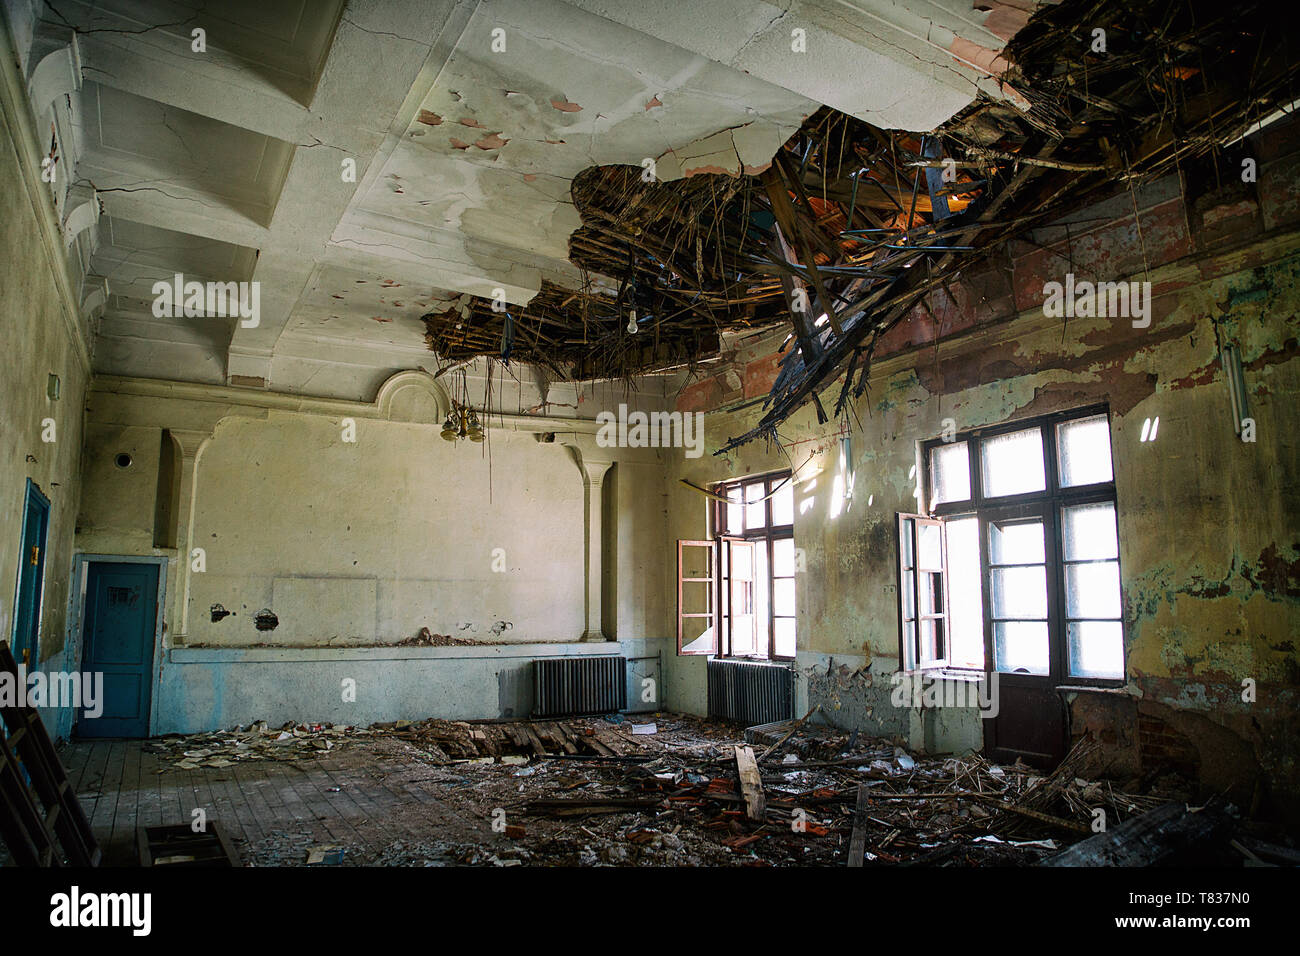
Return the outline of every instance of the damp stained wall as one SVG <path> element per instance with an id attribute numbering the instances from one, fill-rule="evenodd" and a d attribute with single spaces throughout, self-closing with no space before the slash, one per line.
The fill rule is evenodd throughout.
<path id="1" fill-rule="evenodd" d="M 27 105 L 13 98 L 8 83 L 0 83 L 0 256 L 0 452 L 0 639 L 12 641 L 26 483 L 29 477 L 50 501 L 50 520 L 44 560 L 44 590 L 41 605 L 39 663 L 44 670 L 63 669 L 78 664 L 65 656 L 65 630 L 72 562 L 74 527 L 81 484 L 82 406 L 89 375 L 84 322 L 57 279 L 65 247 L 54 223 L 50 193 L 24 150 L 20 111 Z M 69 713 L 46 714 L 54 732 L 66 733 Z M 46 395 L 49 374 L 59 377 L 61 397 L 53 401 Z"/>
<path id="2" fill-rule="evenodd" d="M 1118 506 L 1127 678 L 1122 689 L 1068 693 L 1073 735 L 1090 731 L 1106 744 L 1103 771 L 1136 775 L 1178 769 L 1247 806 L 1271 798 L 1292 809 L 1300 786 L 1294 742 L 1300 686 L 1300 442 L 1295 427 L 1300 378 L 1300 235 L 1295 230 L 1295 159 L 1273 151 L 1272 188 L 1247 199 L 1229 195 L 1217 207 L 1192 201 L 1176 178 L 1137 195 L 1143 234 L 1115 203 L 1080 212 L 1093 225 L 1045 238 L 1053 256 L 1026 243 L 965 276 L 883 339 L 866 394 L 854 407 L 852 498 L 837 495 L 840 422 L 818 425 L 808 409 L 780 427 L 788 455 L 755 442 L 715 458 L 711 453 L 758 421 L 760 409 L 724 410 L 766 393 L 775 369 L 771 346 L 738 353 L 730 368 L 684 389 L 678 407 L 708 409 L 705 458 L 671 463 L 669 539 L 703 537 L 709 529 L 702 497 L 674 481 L 679 476 L 701 483 L 799 465 L 794 538 L 807 560 L 797 579 L 799 708 L 819 702 L 830 721 L 946 752 L 980 748 L 981 728 L 972 711 L 901 712 L 889 702 L 889 677 L 898 667 L 895 514 L 917 510 L 918 442 L 940 436 L 947 419 L 959 431 L 1100 403 L 1108 403 Z M 1044 318 L 1042 282 L 1063 277 L 1069 262 L 1078 278 L 1151 281 L 1154 298 L 1150 327 L 1135 329 L 1127 318 Z M 1228 391 L 1218 356 L 1218 341 L 1239 345 L 1257 440 L 1243 443 L 1232 428 Z M 697 713 L 705 709 L 703 660 L 676 657 L 667 671 L 674 706 Z M 1143 422 L 1160 418 L 1157 440 L 1141 442 Z M 829 409 L 839 383 L 822 393 Z M 1206 227 L 1236 217 L 1234 228 Z"/>

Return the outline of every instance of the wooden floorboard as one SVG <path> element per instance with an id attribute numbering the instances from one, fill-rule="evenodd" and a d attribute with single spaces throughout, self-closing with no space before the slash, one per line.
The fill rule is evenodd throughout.
<path id="1" fill-rule="evenodd" d="M 304 865 L 310 847 L 329 844 L 344 848 L 342 865 L 360 865 L 382 859 L 412 859 L 412 847 L 442 840 L 447 821 L 465 822 L 449 807 L 448 796 L 459 783 L 400 751 L 378 753 L 346 749 L 301 756 L 294 761 L 246 760 L 224 768 L 175 769 L 173 760 L 143 748 L 145 742 L 133 740 L 99 740 L 70 743 L 63 758 L 71 779 L 75 778 L 95 835 L 105 852 L 105 866 L 137 864 L 137 829 L 165 825 L 192 825 L 195 808 L 205 809 L 208 820 L 219 824 L 246 863 L 261 865 Z M 406 848 L 387 852 L 400 843 Z"/>
<path id="2" fill-rule="evenodd" d="M 132 742 L 123 742 L 122 747 L 123 754 L 122 773 L 119 785 L 119 795 L 114 811 L 110 841 L 116 847 L 134 845 L 136 821 L 140 811 L 140 765 L 141 751 L 139 745 Z"/>
<path id="3" fill-rule="evenodd" d="M 354 826 L 346 820 L 333 814 L 328 803 L 324 801 L 310 780 L 306 769 L 295 764 L 281 764 L 288 784 L 303 804 L 312 822 L 313 829 L 322 844 L 334 844 L 343 846 L 362 842 Z"/>

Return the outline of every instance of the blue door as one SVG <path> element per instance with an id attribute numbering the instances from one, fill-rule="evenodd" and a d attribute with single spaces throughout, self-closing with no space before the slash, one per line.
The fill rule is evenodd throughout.
<path id="1" fill-rule="evenodd" d="M 26 487 L 21 552 L 19 566 L 12 647 L 16 659 L 32 668 L 38 664 L 39 638 L 46 544 L 50 507 L 50 502 L 29 478 Z"/>
<path id="2" fill-rule="evenodd" d="M 90 562 L 88 570 L 84 630 L 83 670 L 88 675 L 102 674 L 102 712 L 97 716 L 83 708 L 78 721 L 77 732 L 78 737 L 147 737 L 151 697 L 153 652 L 158 596 L 159 565 L 148 563 Z"/>

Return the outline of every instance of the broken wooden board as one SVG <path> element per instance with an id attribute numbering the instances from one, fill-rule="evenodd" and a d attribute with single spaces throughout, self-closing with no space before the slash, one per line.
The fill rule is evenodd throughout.
<path id="1" fill-rule="evenodd" d="M 853 818 L 853 826 L 847 863 L 849 867 L 863 868 L 865 855 L 867 811 L 869 795 L 869 788 L 864 784 L 858 784 L 855 807 Z"/>
<path id="2" fill-rule="evenodd" d="M 766 810 L 761 777 L 752 747 L 743 745 L 736 745 L 734 749 L 736 764 L 742 792 L 746 803 L 746 811 L 749 819 L 760 822 L 764 819 Z"/>
<path id="3" fill-rule="evenodd" d="M 1125 821 L 1113 828 L 1084 840 L 1040 864 L 1044 866 L 1115 866 L 1138 867 L 1158 865 L 1186 852 L 1195 846 L 1207 844 L 1224 835 L 1232 822 L 1222 810 L 1214 806 L 1192 809 L 1181 803 L 1170 803 Z"/>

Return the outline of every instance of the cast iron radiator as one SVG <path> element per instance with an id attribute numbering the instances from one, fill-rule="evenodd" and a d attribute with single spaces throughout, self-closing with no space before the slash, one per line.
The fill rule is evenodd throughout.
<path id="1" fill-rule="evenodd" d="M 580 657 L 534 659 L 533 664 L 534 690 L 533 716 L 542 717 L 606 714 L 625 710 L 627 706 L 626 659 L 621 656 L 584 656 Z"/>
<path id="2" fill-rule="evenodd" d="M 715 718 L 741 722 L 746 726 L 792 719 L 794 715 L 794 671 L 788 666 L 753 662 L 709 659 L 707 665 L 708 716 Z"/>

